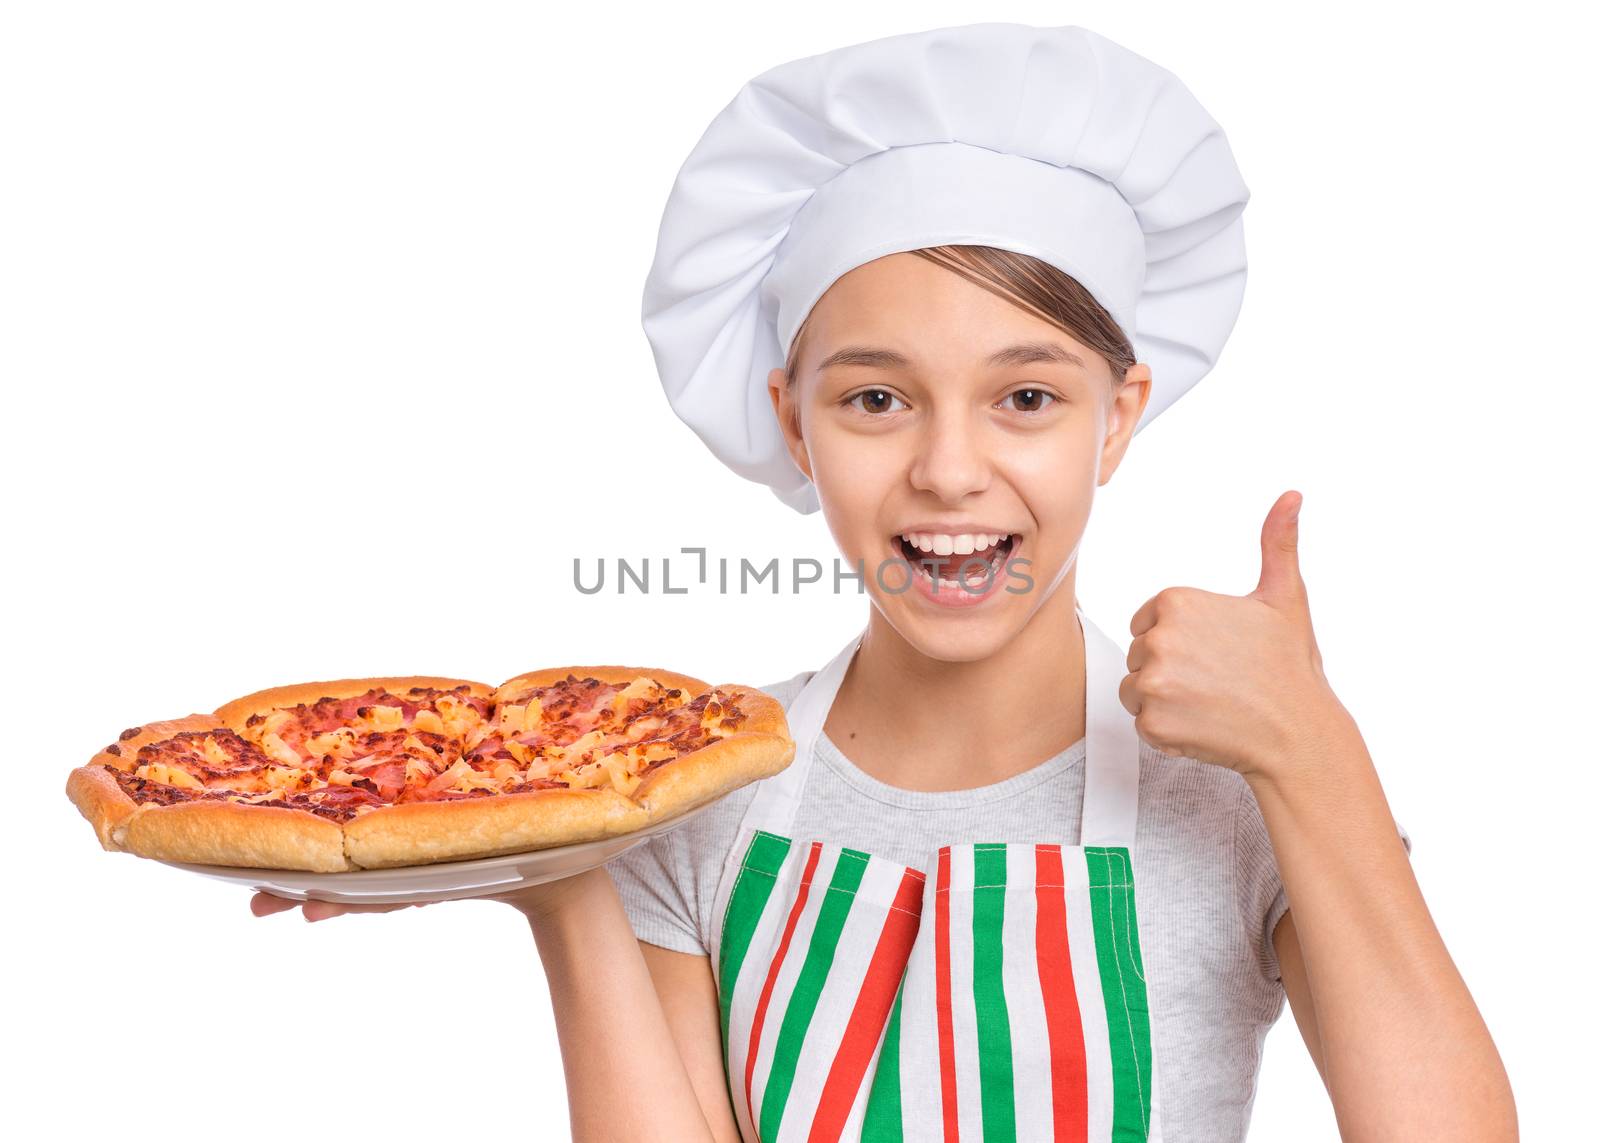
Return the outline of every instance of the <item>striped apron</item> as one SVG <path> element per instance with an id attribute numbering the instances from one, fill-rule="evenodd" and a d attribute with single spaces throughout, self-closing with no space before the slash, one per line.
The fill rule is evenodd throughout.
<path id="1" fill-rule="evenodd" d="M 1139 746 L 1133 722 L 1117 697 L 1126 655 L 1078 610 L 1086 662 L 1086 781 L 1080 844 L 988 842 L 946 845 L 918 869 L 837 843 L 790 836 L 818 736 L 861 637 L 857 636 L 800 692 L 787 715 L 797 751 L 789 768 L 760 782 L 718 884 L 712 963 L 719 991 L 725 1071 L 741 1133 L 746 1141 L 1086 1141 L 1160 1140 L 1160 1113 L 1147 993 L 1139 947 L 1130 856 L 1136 823 Z"/>

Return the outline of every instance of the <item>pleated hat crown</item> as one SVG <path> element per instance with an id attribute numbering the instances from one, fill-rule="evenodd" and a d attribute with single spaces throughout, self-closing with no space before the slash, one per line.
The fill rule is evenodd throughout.
<path id="1" fill-rule="evenodd" d="M 784 363 L 797 330 L 825 289 L 849 270 L 890 253 L 946 244 L 987 245 L 1037 257 L 1076 278 L 1112 314 L 1152 373 L 1152 393 L 1136 433 L 1212 369 L 1240 311 L 1246 275 L 1242 214 L 1249 195 L 1223 131 L 1174 74 L 1085 28 L 983 23 L 892 36 L 784 63 L 750 80 L 711 123 L 680 169 L 667 201 L 643 297 L 642 319 L 670 405 L 726 465 L 803 513 L 819 508 L 814 487 L 789 456 L 767 392 L 767 374 Z"/>

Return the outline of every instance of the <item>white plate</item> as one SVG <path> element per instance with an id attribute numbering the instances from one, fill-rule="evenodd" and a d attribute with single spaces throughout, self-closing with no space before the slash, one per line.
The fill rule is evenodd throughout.
<path id="1" fill-rule="evenodd" d="M 714 801 L 619 837 L 494 857 L 395 868 L 326 873 L 307 871 L 218 866 L 167 861 L 170 866 L 297 900 L 319 900 L 357 904 L 434 902 L 503 893 L 581 873 L 603 864 L 657 834 L 671 830 L 714 805 Z"/>

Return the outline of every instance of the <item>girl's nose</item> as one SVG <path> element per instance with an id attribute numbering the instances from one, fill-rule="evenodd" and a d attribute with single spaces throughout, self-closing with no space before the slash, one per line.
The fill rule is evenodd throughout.
<path id="1" fill-rule="evenodd" d="M 992 465 L 981 429 L 971 418 L 953 410 L 948 414 L 929 418 L 926 430 L 916 443 L 910 471 L 911 484 L 920 491 L 930 492 L 943 501 L 953 503 L 969 494 L 985 490 L 991 478 Z"/>

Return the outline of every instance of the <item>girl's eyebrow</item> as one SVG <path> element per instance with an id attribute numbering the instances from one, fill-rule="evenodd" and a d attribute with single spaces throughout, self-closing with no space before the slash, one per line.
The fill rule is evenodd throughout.
<path id="1" fill-rule="evenodd" d="M 1028 342 L 1009 346 L 991 355 L 987 363 L 991 367 L 1026 365 L 1038 362 L 1051 362 L 1074 365 L 1086 369 L 1087 365 L 1080 356 L 1053 342 Z M 912 363 L 905 355 L 890 349 L 865 346 L 847 346 L 827 356 L 818 366 L 818 373 L 837 365 L 856 365 L 889 369 L 910 367 Z"/>
<path id="2" fill-rule="evenodd" d="M 1053 342 L 1029 342 L 1011 346 L 996 353 L 988 361 L 989 366 L 1025 365 L 1040 362 L 1050 362 L 1074 365 L 1085 370 L 1088 366 L 1080 356 Z"/>

